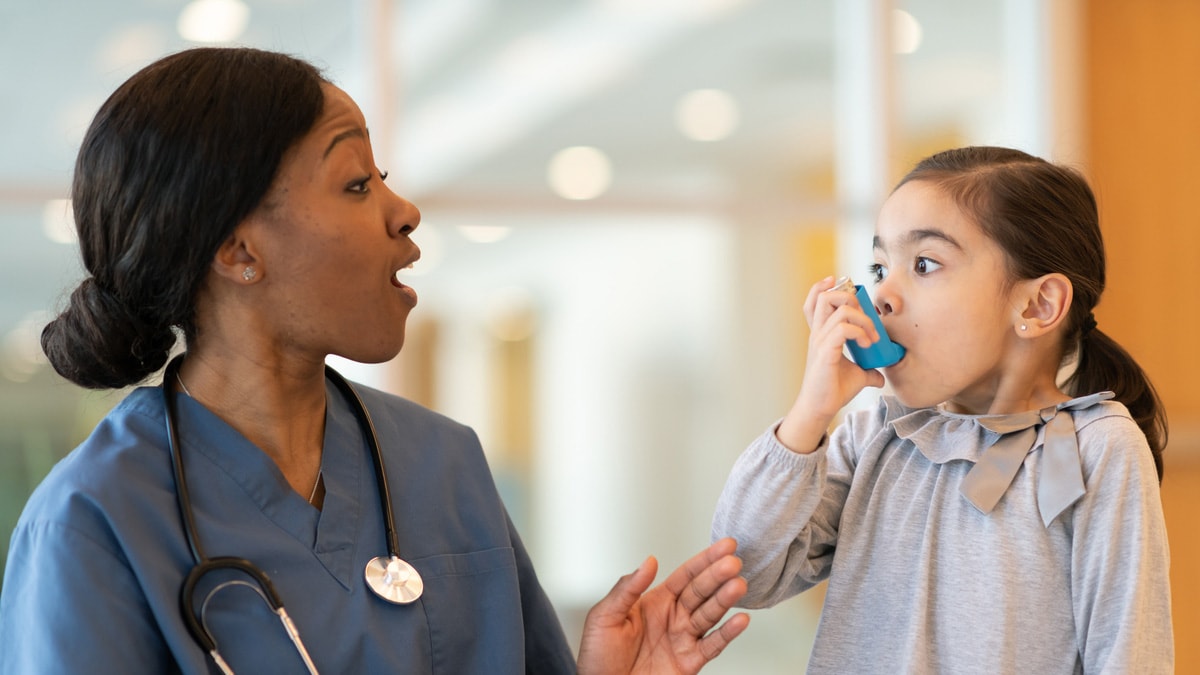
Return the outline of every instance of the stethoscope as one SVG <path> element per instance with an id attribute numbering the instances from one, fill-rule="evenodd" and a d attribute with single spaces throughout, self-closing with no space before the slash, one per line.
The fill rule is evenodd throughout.
<path id="1" fill-rule="evenodd" d="M 205 619 L 205 611 L 211 598 L 220 590 L 233 586 L 245 586 L 256 592 L 277 616 L 311 674 L 317 675 L 317 670 L 294 624 L 265 572 L 246 559 L 227 556 L 207 558 L 201 546 L 192 510 L 176 428 L 174 400 L 169 383 L 176 378 L 183 356 L 171 360 L 166 369 L 162 386 L 168 439 L 176 486 L 178 505 L 187 539 L 195 564 L 185 579 L 181 592 L 181 608 L 190 633 L 226 675 L 234 673 L 220 654 Z M 363 432 L 369 442 L 375 470 L 387 540 L 388 557 L 378 556 L 368 562 L 364 574 L 367 586 L 382 599 L 395 604 L 408 604 L 422 596 L 423 582 L 417 570 L 399 556 L 397 540 L 387 479 L 376 432 L 367 408 L 353 387 L 338 373 L 327 365 L 324 373 L 352 404 Z M 198 583 L 208 573 L 223 569 L 243 573 L 250 581 L 238 579 L 220 583 L 207 593 L 197 614 L 193 599 Z"/>

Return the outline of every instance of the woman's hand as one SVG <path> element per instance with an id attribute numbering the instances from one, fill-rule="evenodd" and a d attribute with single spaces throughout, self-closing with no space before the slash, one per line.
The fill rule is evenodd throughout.
<path id="1" fill-rule="evenodd" d="M 660 585 L 643 594 L 656 576 L 658 562 L 651 556 L 636 571 L 619 579 L 607 596 L 590 610 L 585 621 L 579 655 L 579 675 L 625 675 L 629 673 L 694 674 L 715 657 L 748 626 L 749 615 L 737 613 L 717 629 L 712 630 L 727 612 L 747 592 L 746 581 L 738 577 L 742 561 L 733 555 L 736 549 L 734 540 L 727 538 L 716 542 L 681 565 Z"/>
<path id="2" fill-rule="evenodd" d="M 832 289 L 836 283 L 831 276 L 811 287 L 805 302 L 804 313 L 811 330 L 803 382 L 795 403 L 775 433 L 781 443 L 796 452 L 807 453 L 815 450 L 838 411 L 866 386 L 883 387 L 884 376 L 877 370 L 864 370 L 844 355 L 844 344 L 852 339 L 864 348 L 881 339 L 872 320 L 863 312 L 853 292 Z"/>

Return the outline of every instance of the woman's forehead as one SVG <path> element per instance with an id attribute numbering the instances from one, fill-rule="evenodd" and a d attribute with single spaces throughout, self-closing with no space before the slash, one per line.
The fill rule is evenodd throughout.
<path id="1" fill-rule="evenodd" d="M 321 113 L 314 126 L 314 131 L 327 130 L 337 126 L 356 125 L 365 129 L 366 125 L 362 112 L 354 100 L 344 91 L 332 84 L 322 83 L 322 89 L 324 96 L 324 101 Z"/>
<path id="2" fill-rule="evenodd" d="M 322 84 L 325 99 L 321 113 L 310 131 L 297 143 L 296 154 L 317 161 L 325 159 L 333 150 L 344 141 L 357 138 L 364 142 L 368 142 L 366 125 L 361 111 L 350 96 L 333 85 Z"/>

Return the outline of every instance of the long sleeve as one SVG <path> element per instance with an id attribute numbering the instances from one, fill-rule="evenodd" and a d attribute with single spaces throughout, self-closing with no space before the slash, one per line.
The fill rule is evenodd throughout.
<path id="1" fill-rule="evenodd" d="M 899 672 L 1170 673 L 1173 667 L 1167 542 L 1156 476 L 1146 440 L 1121 404 L 1101 399 L 1071 412 L 1085 488 L 1083 495 L 1047 525 L 1040 509 L 1044 443 L 1039 431 L 1012 481 L 992 510 L 981 510 L 961 492 L 966 478 L 1001 435 L 984 428 L 979 417 L 930 409 L 909 409 L 886 396 L 878 409 L 850 414 L 831 436 L 829 445 L 808 456 L 791 455 L 767 433 L 738 460 L 719 505 L 713 534 L 740 536 L 751 591 L 746 606 L 768 606 L 828 576 L 828 590 L 808 667 L 811 673 Z"/>
<path id="2" fill-rule="evenodd" d="M 1084 669 L 1088 673 L 1173 673 L 1173 647 L 1168 570 L 1169 553 L 1157 478 L 1144 435 L 1126 418 L 1099 419 L 1086 429 L 1086 444 L 1083 448 L 1088 493 L 1074 509 L 1071 570 L 1073 609 Z"/>
<path id="3" fill-rule="evenodd" d="M 740 605 L 751 608 L 772 606 L 817 584 L 829 575 L 838 534 L 838 523 L 849 486 L 850 470 L 827 443 L 808 456 L 791 452 L 777 441 L 774 424 L 739 457 L 719 499 L 712 526 L 712 540 L 730 536 L 737 540 L 749 591 Z"/>

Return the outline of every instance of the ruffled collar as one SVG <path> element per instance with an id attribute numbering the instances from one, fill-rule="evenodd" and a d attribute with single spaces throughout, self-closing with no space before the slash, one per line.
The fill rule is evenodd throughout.
<path id="1" fill-rule="evenodd" d="M 1038 505 L 1045 527 L 1085 493 L 1073 416 L 1059 412 L 1085 409 L 1115 396 L 1112 392 L 1100 392 L 1041 409 L 1005 415 L 968 415 L 951 413 L 939 408 L 908 409 L 892 397 L 885 397 L 886 412 L 885 423 L 890 424 L 900 438 L 911 441 L 927 459 L 940 464 L 955 460 L 967 460 L 975 464 L 962 481 L 959 492 L 982 513 L 990 513 L 1011 484 L 1027 455 L 1042 442 L 1043 452 L 1037 487 Z"/>

